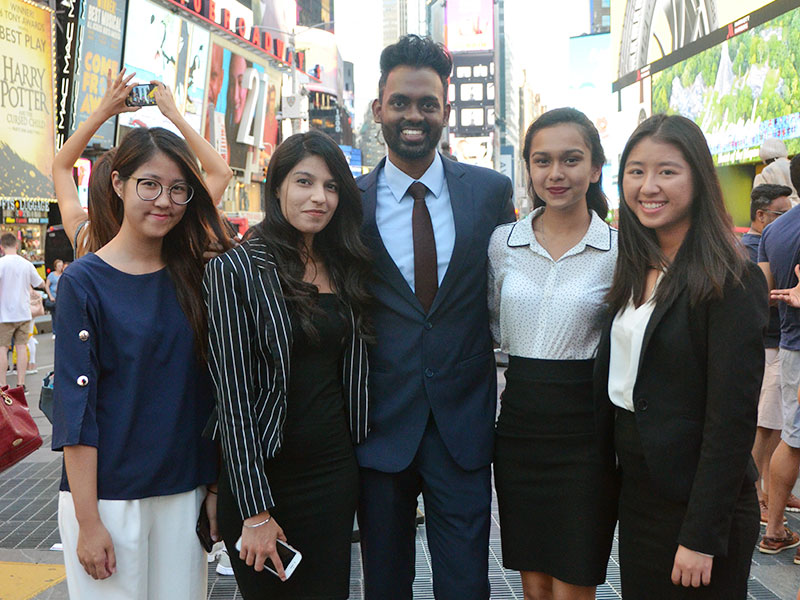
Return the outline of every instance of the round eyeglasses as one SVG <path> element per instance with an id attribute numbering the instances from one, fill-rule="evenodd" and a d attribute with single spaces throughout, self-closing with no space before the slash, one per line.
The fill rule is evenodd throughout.
<path id="1" fill-rule="evenodd" d="M 136 180 L 136 188 L 137 194 L 141 200 L 148 201 L 153 201 L 160 197 L 165 187 L 159 182 L 155 180 L 147 178 L 140 178 Z M 184 182 L 180 182 L 172 185 L 166 190 L 170 201 L 177 205 L 185 205 L 192 199 L 194 191 L 190 185 Z"/>

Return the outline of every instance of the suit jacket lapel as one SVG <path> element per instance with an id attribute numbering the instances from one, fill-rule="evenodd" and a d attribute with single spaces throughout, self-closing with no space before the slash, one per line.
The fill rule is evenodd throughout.
<path id="1" fill-rule="evenodd" d="M 473 237 L 474 219 L 474 202 L 473 189 L 466 180 L 464 168 L 458 163 L 447 159 L 443 159 L 446 181 L 449 192 L 455 227 L 455 242 L 452 255 L 446 272 L 430 310 L 431 314 L 440 306 L 451 289 L 463 266 Z"/>
<path id="2" fill-rule="evenodd" d="M 676 301 L 679 296 L 685 292 L 685 282 L 683 288 L 674 296 L 670 302 L 657 304 L 646 327 L 641 348 L 637 370 L 637 378 L 649 343 L 652 338 L 654 332 L 660 322 L 666 313 Z"/>
<path id="3" fill-rule="evenodd" d="M 358 186 L 362 193 L 363 211 L 363 222 L 362 229 L 366 243 L 372 252 L 375 265 L 374 271 L 396 289 L 398 293 L 422 313 L 422 307 L 400 271 L 387 251 L 379 232 L 376 221 L 377 189 L 378 174 L 385 164 L 385 157 L 373 171 L 357 181 Z"/>

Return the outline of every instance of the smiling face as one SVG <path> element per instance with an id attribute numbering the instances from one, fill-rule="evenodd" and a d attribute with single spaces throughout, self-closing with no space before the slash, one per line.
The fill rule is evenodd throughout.
<path id="1" fill-rule="evenodd" d="M 244 74 L 247 67 L 245 59 L 239 55 L 233 54 L 230 63 L 230 81 L 229 85 L 232 89 L 232 98 L 234 113 L 234 122 L 237 123 L 241 122 L 248 90 L 244 86 Z"/>
<path id="2" fill-rule="evenodd" d="M 168 190 L 173 185 L 186 182 L 185 177 L 177 163 L 162 152 L 157 152 L 151 159 L 141 165 L 126 179 L 122 179 L 117 171 L 112 172 L 112 184 L 116 193 L 122 198 L 124 206 L 123 228 L 129 228 L 140 237 L 162 239 L 184 216 L 188 205 L 176 205 L 169 199 Z M 140 178 L 159 182 L 163 187 L 163 191 L 155 200 L 149 201 L 142 200 L 137 192 L 137 182 Z"/>
<path id="3" fill-rule="evenodd" d="M 320 156 L 310 155 L 299 161 L 290 171 L 278 188 L 276 195 L 279 201 L 282 214 L 290 224 L 304 236 L 306 244 L 310 249 L 313 236 L 323 230 L 331 220 L 338 205 L 339 197 L 339 184 L 334 178 L 325 162 Z"/>
<path id="4" fill-rule="evenodd" d="M 450 105 L 444 103 L 444 87 L 438 74 L 431 68 L 416 68 L 408 66 L 398 66 L 390 71 L 380 98 L 373 102 L 373 114 L 375 122 L 381 124 L 383 136 L 389 149 L 389 159 L 402 169 L 405 164 L 427 167 L 433 159 L 443 128 L 449 119 Z"/>
<path id="5" fill-rule="evenodd" d="M 694 189 L 692 169 L 681 152 L 676 146 L 647 137 L 635 145 L 629 155 L 623 171 L 622 187 L 626 204 L 639 220 L 643 226 L 654 230 L 662 241 L 667 235 L 678 241 L 682 241 L 691 226 L 691 208 L 694 196 Z"/>
<path id="6" fill-rule="evenodd" d="M 564 123 L 540 129 L 532 138 L 529 158 L 529 172 L 533 188 L 536 194 L 547 206 L 547 210 L 574 210 L 577 206 L 586 207 L 586 195 L 590 184 L 598 182 L 601 174 L 601 167 L 592 165 L 591 150 L 579 126 L 569 123 Z"/>

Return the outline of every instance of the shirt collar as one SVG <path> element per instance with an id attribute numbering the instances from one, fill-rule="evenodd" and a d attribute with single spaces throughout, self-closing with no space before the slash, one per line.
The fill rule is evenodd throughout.
<path id="1" fill-rule="evenodd" d="M 599 217 L 592 209 L 590 226 L 583 238 L 576 246 L 574 250 L 578 252 L 583 250 L 586 245 L 602 251 L 607 251 L 611 249 L 611 229 L 608 224 Z M 524 219 L 516 223 L 509 236 L 507 244 L 511 247 L 538 245 L 533 232 L 532 220 L 543 211 L 545 207 L 539 207 L 533 211 Z"/>
<path id="2" fill-rule="evenodd" d="M 385 165 L 383 171 L 388 185 L 396 201 L 399 203 L 405 195 L 410 185 L 416 181 L 422 182 L 437 199 L 442 191 L 445 181 L 445 177 L 444 168 L 441 157 L 436 151 L 433 162 L 419 179 L 415 180 L 395 166 L 387 156 Z"/>

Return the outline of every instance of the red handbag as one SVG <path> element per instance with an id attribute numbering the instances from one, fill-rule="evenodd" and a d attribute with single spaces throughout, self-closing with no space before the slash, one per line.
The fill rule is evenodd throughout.
<path id="1" fill-rule="evenodd" d="M 0 471 L 7 469 L 38 449 L 43 443 L 37 427 L 30 414 L 23 387 L 11 389 L 5 386 L 0 389 Z"/>

